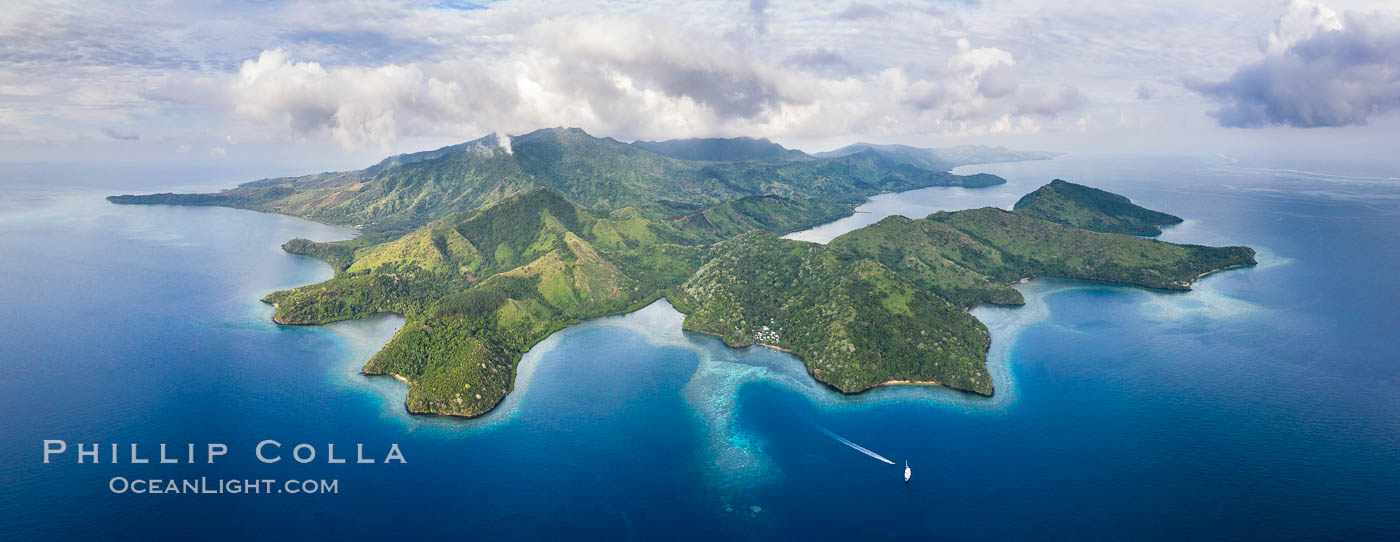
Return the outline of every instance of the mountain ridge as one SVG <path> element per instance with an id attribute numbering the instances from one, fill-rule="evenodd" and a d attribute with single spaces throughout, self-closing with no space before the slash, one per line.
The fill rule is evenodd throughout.
<path id="1" fill-rule="evenodd" d="M 835 158 L 864 152 L 875 153 L 895 162 L 942 171 L 948 171 L 959 166 L 999 162 L 1050 159 L 1059 153 L 1039 151 L 1021 151 L 998 147 L 965 145 L 941 148 L 928 148 L 897 144 L 878 144 L 859 142 L 830 151 L 811 153 L 811 156 L 819 158 Z"/>
<path id="2" fill-rule="evenodd" d="M 887 160 L 875 154 L 856 154 L 844 157 L 777 162 L 737 161 L 712 162 L 677 159 L 610 138 L 596 138 L 577 128 L 549 128 L 515 136 L 493 134 L 461 144 L 391 157 L 362 170 L 257 180 L 214 194 L 163 194 L 110 196 L 110 202 L 124 204 L 218 205 L 289 214 L 332 224 L 356 227 L 371 241 L 391 239 L 451 213 L 468 211 L 534 187 L 551 188 L 588 207 L 604 212 L 663 199 L 708 206 L 749 196 L 770 195 L 799 199 L 817 198 L 842 203 L 856 203 L 875 193 L 933 186 L 985 186 L 1006 182 L 992 175 L 962 176 Z"/>
<path id="3" fill-rule="evenodd" d="M 738 138 L 693 138 L 652 141 L 639 140 L 631 143 L 636 146 L 679 159 L 701 161 L 751 161 L 778 162 L 802 160 L 810 160 L 814 158 L 803 151 L 788 148 L 764 138 L 736 137 Z"/>

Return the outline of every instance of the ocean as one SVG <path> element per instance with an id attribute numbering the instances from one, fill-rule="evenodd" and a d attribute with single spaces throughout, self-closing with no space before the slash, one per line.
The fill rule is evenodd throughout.
<path id="1" fill-rule="evenodd" d="M 714 338 L 680 331 L 681 315 L 662 301 L 631 314 L 586 322 L 555 334 L 524 356 L 515 391 L 493 413 L 476 420 L 407 416 L 402 407 L 405 385 L 388 378 L 363 376 L 357 371 L 403 322 L 391 316 L 319 327 L 276 327 L 260 298 L 268 292 L 330 278 L 327 264 L 279 250 L 288 238 L 345 239 L 354 232 L 290 217 L 221 208 L 109 205 L 103 195 L 208 188 L 254 178 L 254 170 L 23 165 L 0 172 L 0 407 L 0 539 L 368 538 L 467 539 L 990 539 L 1395 539 L 1400 533 L 1400 290 L 1394 283 L 1400 251 L 1400 179 L 1317 164 L 1274 168 L 1268 160 L 1074 154 L 1057 159 L 959 168 L 1002 175 L 1009 183 L 984 189 L 935 188 L 875 196 L 855 216 L 791 236 L 820 242 L 893 213 L 920 217 L 937 210 L 1009 205 L 1053 177 L 1100 187 L 1187 219 L 1161 236 L 1171 242 L 1250 245 L 1259 251 L 1259 265 L 1210 275 L 1185 294 L 1053 278 L 1020 284 L 1027 306 L 972 309 L 994 334 L 989 362 L 998 393 L 988 399 L 930 387 L 896 387 L 845 397 L 811 381 L 796 358 L 766 348 L 729 349 Z M 334 494 L 140 494 L 111 492 L 112 478 L 334 480 Z M 142 457 L 156 457 L 160 442 L 183 452 L 188 444 L 225 443 L 230 452 L 212 464 L 109 463 L 77 464 L 72 451 L 43 464 L 44 440 L 95 443 L 139 443 Z M 361 444 L 376 464 L 326 464 L 327 443 L 343 458 Z M 280 442 L 282 461 L 264 465 L 252 452 L 264 439 Z M 839 443 L 814 423 L 897 463 L 893 467 Z M 318 450 L 317 462 L 291 461 L 291 449 L 302 442 Z M 395 443 L 407 463 L 381 461 Z M 902 483 L 905 460 L 914 478 Z"/>

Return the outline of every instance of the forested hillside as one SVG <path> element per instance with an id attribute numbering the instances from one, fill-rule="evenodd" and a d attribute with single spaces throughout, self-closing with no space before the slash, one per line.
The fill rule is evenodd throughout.
<path id="1" fill-rule="evenodd" d="M 109 201 L 122 204 L 218 205 L 289 214 L 333 224 L 360 228 L 367 240 L 375 242 L 394 238 L 449 214 L 469 211 L 531 188 L 549 188 L 582 205 L 605 212 L 662 200 L 708 206 L 747 197 L 768 195 L 855 204 L 876 193 L 932 186 L 986 186 L 1006 182 L 992 175 L 961 176 L 890 160 L 875 153 L 860 153 L 830 159 L 697 161 L 676 158 L 609 138 L 596 138 L 576 128 L 539 130 L 507 139 L 494 135 L 438 150 L 392 157 L 364 170 L 255 181 L 216 194 L 168 194 L 110 196 Z"/>
<path id="2" fill-rule="evenodd" d="M 1138 207 L 1117 195 L 1058 180 L 1021 200 L 1015 213 L 992 208 L 936 213 L 922 220 L 893 216 L 822 245 L 775 237 L 849 214 L 855 202 L 874 192 L 939 185 L 984 186 L 1005 181 L 990 175 L 955 176 L 931 170 L 868 148 L 835 158 L 783 157 L 782 148 L 759 140 L 680 141 L 662 145 L 669 154 L 702 153 L 696 157 L 772 155 L 772 161 L 679 159 L 577 130 L 551 129 L 505 140 L 496 136 L 433 151 L 396 156 L 361 171 L 259 181 L 219 194 L 120 196 L 114 202 L 225 205 L 281 212 L 364 227 L 366 235 L 345 242 L 288 241 L 283 249 L 327 260 L 335 270 L 332 280 L 266 295 L 279 324 L 318 324 L 385 313 L 402 314 L 407 323 L 364 367 L 364 373 L 392 375 L 411 385 L 405 405 L 410 412 L 470 416 L 486 413 L 512 390 L 519 357 L 553 332 L 586 319 L 634 310 L 664 296 L 686 315 L 683 328 L 718 335 L 729 345 L 761 344 L 792 351 L 814 378 L 848 394 L 887 383 L 934 383 L 983 395 L 995 393 L 985 362 L 989 331 L 964 309 L 980 303 L 1021 304 L 1021 294 L 1009 285 L 1022 279 L 1046 276 L 1109 281 L 1182 291 L 1205 272 L 1254 263 L 1251 248 L 1180 245 L 1100 231 L 1152 227 L 1174 217 Z"/>
<path id="3" fill-rule="evenodd" d="M 1027 216 L 1055 221 L 1063 224 L 1099 232 L 1151 236 L 1161 234 L 1161 226 L 1181 223 L 1182 219 L 1173 215 L 1152 210 L 1134 204 L 1125 196 L 1057 179 L 1020 199 L 1013 206 L 1014 211 Z"/>

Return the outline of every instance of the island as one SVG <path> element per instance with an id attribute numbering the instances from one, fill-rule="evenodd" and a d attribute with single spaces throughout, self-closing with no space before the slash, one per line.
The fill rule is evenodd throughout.
<path id="1" fill-rule="evenodd" d="M 214 194 L 164 194 L 111 196 L 110 201 L 121 204 L 217 205 L 294 215 L 326 223 L 357 227 L 363 244 L 397 238 L 433 220 L 455 213 L 474 210 L 514 193 L 533 188 L 549 188 L 589 208 L 606 211 L 668 202 L 706 207 L 752 196 L 772 196 L 790 199 L 818 199 L 847 206 L 840 213 L 812 218 L 832 219 L 847 215 L 870 195 L 934 186 L 982 187 L 1006 183 L 996 175 L 959 175 L 915 165 L 879 150 L 867 150 L 838 157 L 818 158 L 768 143 L 781 150 L 764 154 L 751 148 L 762 139 L 715 148 L 709 154 L 728 149 L 736 153 L 725 160 L 688 160 L 694 153 L 679 152 L 695 146 L 675 142 L 626 144 L 610 138 L 596 138 L 577 128 L 547 128 L 517 136 L 489 135 L 466 143 L 418 153 L 393 156 L 362 170 L 259 180 Z"/>
<path id="2" fill-rule="evenodd" d="M 359 239 L 332 243 L 292 240 L 283 249 L 329 261 L 336 275 L 327 281 L 266 295 L 279 325 L 310 325 L 396 312 L 406 324 L 362 369 L 367 374 L 392 376 L 410 384 L 405 407 L 413 413 L 472 417 L 491 411 L 512 389 L 520 356 L 552 333 L 583 320 L 632 311 L 663 298 L 685 315 L 683 329 L 717 336 L 732 347 L 760 345 L 790 352 L 804 363 L 811 377 L 845 394 L 888 384 L 935 384 L 990 397 L 996 390 L 986 366 L 989 332 L 967 309 L 982 303 L 1012 305 L 1024 302 L 1011 284 L 1032 277 L 1056 277 L 1108 281 L 1157 289 L 1183 290 L 1209 272 L 1256 263 L 1251 248 L 1171 244 L 1121 232 L 1123 224 L 1160 223 L 1164 214 L 1139 207 L 1119 195 L 1056 180 L 1010 211 L 988 208 L 939 213 L 916 219 L 894 216 L 822 244 L 782 239 L 778 235 L 847 215 L 858 196 L 929 186 L 984 186 L 1005 181 L 990 175 L 961 176 L 922 167 L 870 147 L 838 156 L 811 156 L 762 140 L 624 143 L 570 129 L 549 129 L 509 138 L 493 136 L 437 151 L 394 157 L 365 170 L 259 181 L 217 194 L 114 196 L 114 203 L 220 205 L 280 212 L 363 228 Z"/>
<path id="3" fill-rule="evenodd" d="M 1184 222 L 1180 217 L 1144 208 L 1134 204 L 1127 197 L 1090 187 L 1056 179 L 1050 183 L 1021 198 L 1014 204 L 1013 209 L 1024 215 L 1100 232 L 1153 236 L 1163 233 L 1160 227 Z"/>

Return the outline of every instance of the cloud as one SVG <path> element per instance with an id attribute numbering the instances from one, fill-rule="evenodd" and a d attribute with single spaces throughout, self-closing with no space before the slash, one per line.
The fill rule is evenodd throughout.
<path id="1" fill-rule="evenodd" d="M 818 47 L 814 49 L 799 51 L 791 55 L 786 59 L 786 63 L 792 64 L 802 69 L 825 75 L 837 77 L 844 77 L 854 75 L 864 71 L 862 67 L 837 51 L 823 47 Z"/>
<path id="2" fill-rule="evenodd" d="M 771 65 L 725 41 L 709 40 L 663 22 L 608 18 L 566 18 L 541 22 L 527 32 L 531 46 L 499 59 L 482 61 L 460 58 L 437 62 L 335 67 L 295 59 L 284 49 L 268 50 L 243 63 L 228 92 L 236 118 L 259 124 L 283 124 L 299 137 L 324 133 L 347 150 L 389 146 L 400 134 L 430 134 L 527 129 L 558 124 L 600 125 L 630 133 L 655 132 L 657 128 L 708 131 L 731 121 L 764 122 L 788 104 L 799 105 L 810 101 L 808 76 Z"/>
<path id="3" fill-rule="evenodd" d="M 561 90 L 577 84 L 582 97 L 597 106 L 628 95 L 645 100 L 648 94 L 658 99 L 690 102 L 722 118 L 755 118 L 787 101 L 801 101 L 797 84 L 800 75 L 762 60 L 758 56 L 723 41 L 711 40 L 688 29 L 657 20 L 605 17 L 554 21 L 539 25 L 529 33 L 540 48 L 534 53 L 549 56 L 538 67 L 548 64 L 550 77 L 565 76 L 570 80 L 553 81 Z"/>
<path id="4" fill-rule="evenodd" d="M 1152 86 L 1146 83 L 1142 83 L 1137 87 L 1136 94 L 1136 98 L 1141 101 L 1150 100 L 1155 96 L 1156 91 Z"/>
<path id="5" fill-rule="evenodd" d="M 981 95 L 991 98 L 998 98 L 1009 95 L 1016 90 L 1019 86 L 1013 64 L 1004 62 L 998 62 L 989 67 L 982 73 L 978 82 L 978 91 Z"/>
<path id="6" fill-rule="evenodd" d="M 1327 7 L 1309 0 L 1291 0 L 1287 5 L 1285 12 L 1275 23 L 1275 30 L 1268 35 L 1261 44 L 1261 51 L 1267 55 L 1276 55 L 1283 54 L 1296 43 L 1306 40 L 1320 31 L 1334 31 L 1343 29 L 1343 22 L 1336 12 Z"/>
<path id="7" fill-rule="evenodd" d="M 1078 119 L 1075 123 L 1077 129 L 1082 132 L 1087 131 L 1089 127 L 1093 121 L 1092 113 L 1087 113 Z"/>
<path id="8" fill-rule="evenodd" d="M 140 135 L 134 132 L 119 129 L 112 127 L 104 127 L 102 131 L 105 134 L 115 140 L 128 141 L 136 141 L 141 139 Z"/>
<path id="9" fill-rule="evenodd" d="M 992 100 L 1010 94 L 1015 88 L 1014 78 L 1009 75 L 1016 63 L 1010 52 L 995 48 L 974 48 L 967 39 L 958 39 L 956 43 L 956 53 L 949 57 L 944 67 L 931 73 L 925 78 L 908 83 L 903 102 L 921 110 L 944 109 L 947 119 L 960 120 L 970 118 L 994 108 L 995 104 Z"/>
<path id="10" fill-rule="evenodd" d="M 768 0 L 750 0 L 748 5 L 749 11 L 753 19 L 755 32 L 761 35 L 767 33 L 767 22 L 766 11 L 769 6 Z"/>
<path id="11" fill-rule="evenodd" d="M 990 130 L 991 134 L 1033 134 L 1038 133 L 1041 129 L 1040 123 L 1031 117 L 1023 115 L 1013 117 L 1008 114 L 1003 115 L 994 122 Z"/>
<path id="12" fill-rule="evenodd" d="M 1194 118 L 1178 130 L 1214 129 L 1211 119 L 1196 115 L 1201 102 L 1177 99 L 1171 77 L 1197 69 L 1213 75 L 1210 81 L 1190 80 L 1191 88 L 1219 102 L 1217 116 L 1225 125 L 1344 125 L 1370 121 L 1393 108 L 1393 19 L 1350 12 L 1359 9 L 1395 10 L 1394 0 L 1333 0 L 1335 11 L 1312 2 L 1294 2 L 1287 12 L 1246 0 L 1159 3 L 1064 0 L 1048 11 L 1041 0 L 956 1 L 852 0 L 825 4 L 808 0 L 690 3 L 677 0 L 553 3 L 534 0 L 500 0 L 467 11 L 439 2 L 349 0 L 333 3 L 297 1 L 247 4 L 151 4 L 143 7 L 9 3 L 0 10 L 0 141 L 90 137 L 123 149 L 136 147 L 104 136 L 104 126 L 141 136 L 142 147 L 193 141 L 195 155 L 235 134 L 243 139 L 233 154 L 294 140 L 312 150 L 331 143 L 351 152 L 374 150 L 564 125 L 624 139 L 748 135 L 801 143 L 840 139 L 923 142 L 964 135 L 1077 132 L 1082 117 L 1088 132 L 1112 131 L 1120 108 L 1135 122 L 1145 115 Z M 143 16 L 157 8 L 162 18 Z"/>
<path id="13" fill-rule="evenodd" d="M 1243 66 L 1224 81 L 1210 82 L 1194 79 L 1183 80 L 1187 87 L 1220 103 L 1221 107 L 1211 114 L 1221 126 L 1246 128 L 1273 125 L 1287 125 L 1302 128 L 1365 125 L 1371 118 L 1400 108 L 1400 19 L 1378 15 L 1363 15 L 1349 12 L 1343 19 L 1327 8 L 1305 1 L 1295 0 L 1262 45 L 1264 58 Z"/>
<path id="14" fill-rule="evenodd" d="M 888 14 L 884 8 L 872 4 L 857 2 L 853 2 L 847 6 L 844 10 L 837 14 L 836 18 L 839 20 L 845 20 L 849 21 L 865 19 L 876 19 L 885 17 Z"/>
<path id="15" fill-rule="evenodd" d="M 280 126 L 297 139 L 327 137 L 347 151 L 390 147 L 400 136 L 475 137 L 482 133 L 519 133 L 543 126 L 570 125 L 624 138 L 743 135 L 824 137 L 855 133 L 894 133 L 977 130 L 1016 133 L 1039 130 L 1035 116 L 1051 116 L 1084 102 L 1074 89 L 1036 90 L 1020 97 L 1013 56 L 1006 50 L 973 46 L 968 39 L 951 40 L 955 46 L 939 65 L 909 64 L 868 72 L 836 50 L 819 47 L 795 52 L 783 63 L 771 62 L 753 41 L 704 34 L 661 17 L 561 16 L 542 20 L 516 33 L 516 45 L 500 56 L 371 65 L 333 65 L 296 58 L 289 49 L 269 49 L 242 63 L 221 94 L 236 119 L 258 125 Z M 147 93 L 174 103 L 201 92 L 202 84 L 174 82 Z"/>
<path id="16" fill-rule="evenodd" d="M 468 120 L 490 121 L 492 109 L 512 109 L 515 96 L 497 85 L 492 77 L 483 77 L 490 69 L 468 61 L 453 61 L 422 65 L 417 64 L 327 68 L 318 63 L 295 61 L 285 50 L 263 51 L 256 59 L 244 61 L 228 90 L 235 118 L 260 124 L 283 124 L 298 136 L 325 134 L 346 150 L 359 150 L 368 146 L 385 148 L 403 134 L 440 132 L 443 126 Z"/>
<path id="17" fill-rule="evenodd" d="M 1017 111 L 1022 114 L 1033 114 L 1053 117 L 1062 112 L 1073 110 L 1084 106 L 1088 100 L 1075 87 L 1068 86 L 1059 88 L 1043 87 L 1032 87 L 1024 89 L 1018 96 Z"/>

